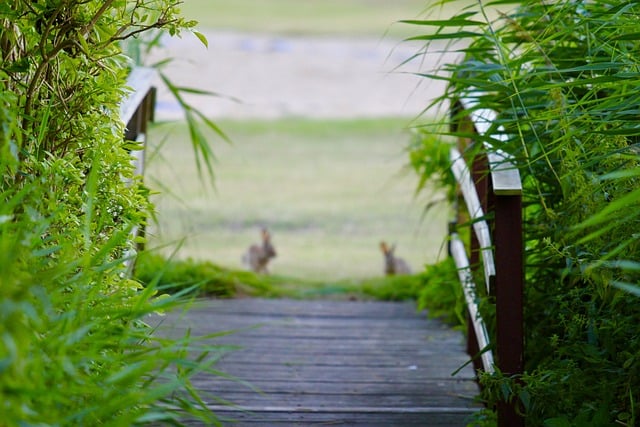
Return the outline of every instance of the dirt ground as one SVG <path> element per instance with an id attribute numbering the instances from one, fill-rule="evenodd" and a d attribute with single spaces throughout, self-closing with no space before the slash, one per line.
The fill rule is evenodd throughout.
<path id="1" fill-rule="evenodd" d="M 415 76 L 416 72 L 430 72 L 445 60 L 453 60 L 452 54 L 437 52 L 422 55 L 407 64 L 402 64 L 421 50 L 421 44 L 383 39 L 300 37 L 283 37 L 270 35 L 204 31 L 209 43 L 208 49 L 193 35 L 185 33 L 181 39 L 174 38 L 165 40 L 164 47 L 153 54 L 149 63 L 168 57 L 176 58 L 166 69 L 167 75 L 178 85 L 214 92 L 221 95 L 216 97 L 188 95 L 187 99 L 212 118 L 275 118 L 285 116 L 298 116 L 328 118 L 342 117 L 415 116 L 445 90 L 442 82 Z M 179 119 L 183 113 L 166 88 L 159 84 L 157 119 Z"/>

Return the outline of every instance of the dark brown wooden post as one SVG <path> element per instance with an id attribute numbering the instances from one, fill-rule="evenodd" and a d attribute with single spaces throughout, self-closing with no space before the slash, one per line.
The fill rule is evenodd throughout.
<path id="1" fill-rule="evenodd" d="M 496 274 L 496 292 L 497 364 L 504 375 L 509 376 L 522 374 L 524 367 L 523 308 L 523 284 L 524 280 L 523 259 L 522 214 L 521 195 L 495 195 L 495 216 L 494 231 Z M 524 426 L 524 420 L 517 410 L 519 401 L 509 402 L 501 402 L 498 407 L 498 427 L 515 427 Z"/>

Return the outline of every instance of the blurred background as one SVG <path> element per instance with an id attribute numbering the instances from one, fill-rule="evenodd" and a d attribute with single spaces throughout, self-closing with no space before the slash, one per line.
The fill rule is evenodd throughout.
<path id="1" fill-rule="evenodd" d="M 413 73 L 434 70 L 445 56 L 437 50 L 407 63 L 422 47 L 421 42 L 403 40 L 420 32 L 417 28 L 396 21 L 419 18 L 427 5 L 423 0 L 236 0 L 185 0 L 183 14 L 200 22 L 197 28 L 208 40 L 207 48 L 192 33 L 164 41 L 147 59 L 148 63 L 174 59 L 162 69 L 176 85 L 216 93 L 216 97 L 188 93 L 185 98 L 219 126 L 232 142 L 228 144 L 213 132 L 208 134 L 215 157 L 213 182 L 197 170 L 183 111 L 165 86 L 160 86 L 145 180 L 162 194 L 155 196 L 158 223 L 149 230 L 151 246 L 164 246 L 163 253 L 212 262 L 230 268 L 241 268 L 241 256 L 250 244 L 259 243 L 261 226 L 269 228 L 279 256 L 269 266 L 273 274 L 323 280 L 383 276 L 383 258 L 378 245 L 381 240 L 397 244 L 397 252 L 416 270 L 443 257 L 448 208 L 441 204 L 425 212 L 426 205 L 442 196 L 430 191 L 417 192 L 417 176 L 408 166 L 409 158 L 405 150 L 411 139 L 410 127 L 433 119 L 439 111 L 423 111 L 445 88 Z"/>

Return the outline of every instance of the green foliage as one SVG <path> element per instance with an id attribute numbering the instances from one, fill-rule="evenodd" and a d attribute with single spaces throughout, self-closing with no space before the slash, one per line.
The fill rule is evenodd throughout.
<path id="1" fill-rule="evenodd" d="M 425 270 L 420 276 L 422 286 L 421 287 L 417 297 L 418 310 L 427 309 L 430 316 L 441 318 L 450 324 L 463 327 L 466 325 L 466 315 L 467 311 L 464 298 L 464 293 L 459 281 L 455 264 L 451 258 L 447 257 L 438 263 L 426 266 Z"/>
<path id="2" fill-rule="evenodd" d="M 442 130 L 442 124 L 426 124 L 414 128 L 408 149 L 411 166 L 420 178 L 416 191 L 442 191 L 446 194 L 444 199 L 436 200 L 427 205 L 426 210 L 430 209 L 437 203 L 455 203 L 457 197 L 455 180 L 450 171 L 450 154 L 451 144 L 450 139 Z M 430 316 L 443 318 L 447 323 L 466 328 L 466 308 L 463 289 L 460 285 L 455 263 L 448 257 L 435 264 L 426 265 L 424 270 L 420 275 L 422 283 L 416 297 L 419 309 L 427 309 Z M 468 236 L 467 229 L 457 230 Z"/>
<path id="3" fill-rule="evenodd" d="M 119 114 L 128 64 L 119 47 L 120 41 L 157 27 L 174 34 L 193 25 L 178 17 L 175 0 L 102 1 L 86 0 L 19 0 L 0 3 L 0 319 L 0 411 L 3 425 L 133 425 L 152 420 L 169 422 L 187 414 L 213 425 L 218 421 L 196 397 L 188 379 L 197 370 L 207 370 L 212 362 L 208 348 L 189 340 L 167 340 L 153 336 L 151 328 L 143 322 L 151 314 L 177 306 L 178 298 L 159 298 L 153 285 L 145 289 L 136 281 L 127 278 L 125 263 L 133 246 L 129 234 L 134 227 L 143 225 L 152 208 L 147 196 L 149 191 L 135 178 Z M 197 361 L 188 360 L 188 355 L 200 353 Z"/>
<path id="4" fill-rule="evenodd" d="M 236 294 L 237 278 L 231 272 L 209 262 L 197 262 L 191 259 L 185 260 L 167 260 L 163 256 L 151 253 L 140 253 L 137 259 L 135 273 L 135 278 L 146 285 L 154 285 L 168 293 L 176 293 L 193 287 L 201 296 L 226 297 L 232 297 Z"/>
<path id="5" fill-rule="evenodd" d="M 494 133 L 502 125 L 508 141 L 487 141 L 513 155 L 524 182 L 526 261 L 526 373 L 521 386 L 511 378 L 483 376 L 488 402 L 507 397 L 523 401 L 529 425 L 634 425 L 639 418 L 640 360 L 639 323 L 640 311 L 636 297 L 623 291 L 637 292 L 640 257 L 637 234 L 639 189 L 638 124 L 636 109 L 640 80 L 637 54 L 640 10 L 635 3 L 596 0 L 587 2 L 563 1 L 552 3 L 522 1 L 517 8 L 489 22 L 483 4 L 464 8 L 457 17 L 447 21 L 423 20 L 411 23 L 439 30 L 413 39 L 434 43 L 439 40 L 465 41 L 463 61 L 441 67 L 450 83 L 447 92 L 437 101 L 451 101 L 465 96 L 477 99 L 481 108 L 491 108 L 499 114 Z M 447 174 L 446 168 L 421 167 L 420 152 L 416 151 L 419 172 Z"/>
<path id="6" fill-rule="evenodd" d="M 228 269 L 207 261 L 200 261 L 189 258 L 185 260 L 168 259 L 161 255 L 149 252 L 145 252 L 138 255 L 134 274 L 136 279 L 146 286 L 157 287 L 163 291 L 172 294 L 178 294 L 186 292 L 193 295 L 220 298 L 226 298 L 238 296 L 246 296 L 272 298 L 278 297 L 297 298 L 307 298 L 320 297 L 332 294 L 348 292 L 343 286 L 334 287 L 328 286 L 324 283 L 273 275 L 257 274 L 251 271 Z"/>
<path id="7" fill-rule="evenodd" d="M 453 201 L 455 196 L 455 180 L 452 174 L 448 173 L 450 165 L 450 152 L 451 144 L 447 139 L 438 137 L 440 132 L 439 127 L 432 124 L 428 124 L 419 126 L 413 129 L 412 137 L 409 147 L 410 164 L 420 178 L 417 191 L 422 191 L 426 189 L 432 190 L 446 190 L 447 200 Z"/>
<path id="8" fill-rule="evenodd" d="M 3 249 L 2 274 L 0 290 L 2 335 L 0 392 L 4 425 L 129 425 L 136 424 L 152 414 L 160 419 L 178 418 L 167 404 L 173 401 L 172 393 L 186 385 L 192 372 L 207 370 L 214 359 L 209 355 L 210 348 L 201 345 L 199 363 L 188 360 L 185 353 L 188 349 L 196 350 L 196 343 L 181 340 L 173 341 L 153 337 L 143 320 L 152 314 L 173 308 L 179 303 L 176 298 L 157 298 L 153 287 L 141 293 L 139 282 L 120 278 L 122 260 L 107 262 L 100 257 L 88 255 L 82 259 L 75 258 L 73 237 L 58 236 L 56 248 L 34 240 L 26 244 L 32 232 L 25 222 L 40 231 L 52 230 L 46 217 L 31 222 L 17 216 L 0 226 L 0 243 Z M 118 234 L 103 246 L 93 248 L 99 253 L 107 253 L 127 239 L 127 234 Z M 191 405 L 195 415 L 204 420 L 216 421 L 206 408 Z M 32 207 L 35 203 L 26 197 L 20 201 Z M 169 365 L 178 368 L 177 375 L 169 370 Z"/>
<path id="9" fill-rule="evenodd" d="M 372 297 L 377 300 L 388 301 L 402 301 L 415 300 L 418 293 L 421 288 L 422 282 L 422 278 L 418 275 L 397 275 L 393 276 L 388 276 L 372 279 L 362 280 L 355 283 L 364 296 Z"/>
<path id="10" fill-rule="evenodd" d="M 451 311 L 452 306 L 457 310 L 464 307 L 456 300 L 461 294 L 460 287 L 451 277 L 455 272 L 448 260 L 434 266 L 427 266 L 427 272 L 413 275 L 383 276 L 358 280 L 344 280 L 331 283 L 272 275 L 257 274 L 247 271 L 227 269 L 206 261 L 167 259 L 160 255 L 147 252 L 138 255 L 135 273 L 135 279 L 146 286 L 153 286 L 165 292 L 176 294 L 192 289 L 197 295 L 224 298 L 236 296 L 302 298 L 374 299 L 384 301 L 408 301 L 422 298 L 419 309 L 428 309 L 432 317 L 442 317 L 455 323 L 459 323 L 460 313 Z"/>

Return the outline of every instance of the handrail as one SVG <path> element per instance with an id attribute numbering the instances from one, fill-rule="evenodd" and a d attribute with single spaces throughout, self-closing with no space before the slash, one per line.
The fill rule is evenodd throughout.
<path id="1" fill-rule="evenodd" d="M 479 349 L 484 350 L 481 354 L 481 359 L 484 370 L 489 373 L 495 372 L 495 364 L 493 354 L 490 350 L 490 340 L 486 325 L 478 309 L 475 290 L 476 286 L 472 279 L 472 273 L 469 261 L 466 254 L 466 250 L 464 244 L 456 232 L 450 235 L 449 251 L 454 260 L 458 273 L 459 280 L 462 285 L 469 315 Z"/>
<path id="2" fill-rule="evenodd" d="M 143 175 L 144 171 L 144 146 L 146 142 L 146 135 L 148 123 L 153 121 L 154 115 L 155 93 L 154 80 L 156 76 L 156 72 L 154 69 L 145 67 L 137 67 L 132 69 L 127 79 L 126 86 L 131 90 L 124 98 L 120 105 L 120 119 L 125 125 L 125 139 L 137 142 L 143 146 L 143 150 L 136 150 L 132 151 L 132 160 L 135 170 L 135 175 Z"/>
<path id="3" fill-rule="evenodd" d="M 522 185 L 519 170 L 513 165 L 509 155 L 502 150 L 494 147 L 485 140 L 484 145 L 489 162 L 493 187 L 495 194 L 500 195 L 517 195 L 522 193 Z M 497 120 L 497 114 L 492 110 L 484 108 L 476 108 L 479 103 L 475 98 L 461 98 L 459 101 L 465 111 L 469 111 L 469 116 L 473 123 L 476 131 L 480 135 L 484 135 L 488 133 L 492 125 Z M 497 129 L 500 133 L 491 133 L 491 137 L 500 141 L 504 141 L 508 138 L 501 125 Z"/>
<path id="4" fill-rule="evenodd" d="M 156 70 L 148 67 L 136 67 L 132 69 L 127 78 L 126 85 L 131 90 L 122 101 L 120 105 L 120 117 L 123 123 L 129 124 L 131 120 L 144 102 L 149 93 L 154 91 L 153 82 L 156 76 Z"/>
<path id="5" fill-rule="evenodd" d="M 154 120 L 155 96 L 156 91 L 154 84 L 156 73 L 155 69 L 144 67 L 137 67 L 132 69 L 127 79 L 126 86 L 131 90 L 120 103 L 120 119 L 125 125 L 124 140 L 135 141 L 141 145 L 141 149 L 131 151 L 131 161 L 134 168 L 134 174 L 141 177 L 144 173 L 145 157 L 145 150 L 148 124 Z M 137 237 L 144 234 L 144 227 L 135 226 L 131 232 L 131 240 L 135 241 Z M 136 254 L 132 253 L 126 257 L 125 264 L 130 274 L 134 264 L 133 259 Z M 135 243 L 136 251 L 143 249 L 142 243 Z"/>
<path id="6" fill-rule="evenodd" d="M 459 145 L 465 145 L 477 135 L 482 142 L 479 150 L 468 150 L 475 153 L 469 166 L 458 149 L 451 149 L 451 170 L 456 179 L 473 227 L 470 244 L 471 262 L 467 261 L 465 247 L 455 232 L 450 233 L 450 252 L 456 263 L 461 284 L 464 290 L 469 314 L 468 350 L 477 369 L 493 372 L 494 363 L 486 327 L 477 309 L 474 293 L 475 286 L 471 280 L 473 267 L 479 263 L 478 254 L 482 257 L 482 264 L 489 293 L 495 296 L 496 318 L 495 366 L 506 376 L 522 374 L 524 365 L 523 320 L 523 290 L 524 282 L 522 222 L 522 185 L 519 172 L 511 157 L 493 144 L 505 141 L 508 137 L 500 126 L 493 130 L 497 115 L 493 110 L 479 107 L 478 99 L 470 96 L 453 103 L 453 117 L 456 127 L 465 123 L 471 126 L 470 133 L 459 133 Z M 517 402 L 499 402 L 498 407 L 498 427 L 524 426 L 524 421 L 516 407 Z M 481 357 L 482 367 L 477 361 L 478 352 Z"/>
<path id="7" fill-rule="evenodd" d="M 452 162 L 451 169 L 455 178 L 458 183 L 472 221 L 475 233 L 480 245 L 484 269 L 485 281 L 487 288 L 487 292 L 490 292 L 490 288 L 495 279 L 495 265 L 493 255 L 493 251 L 488 223 L 485 219 L 485 214 L 469 170 L 460 152 L 456 148 L 451 148 L 450 153 L 450 158 Z"/>

